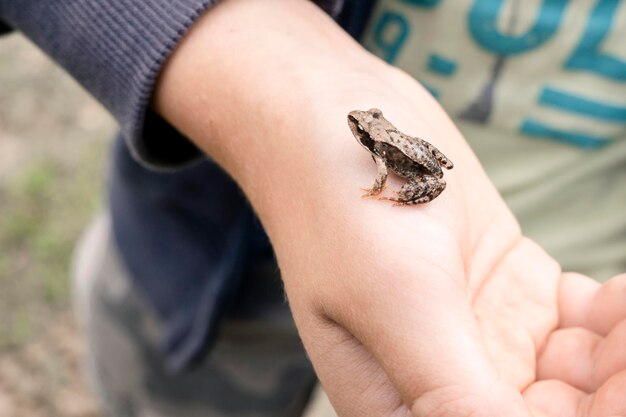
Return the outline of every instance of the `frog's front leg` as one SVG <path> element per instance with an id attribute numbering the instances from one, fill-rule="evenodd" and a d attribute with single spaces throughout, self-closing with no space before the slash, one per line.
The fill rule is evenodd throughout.
<path id="1" fill-rule="evenodd" d="M 371 189 L 361 189 L 367 193 L 361 197 L 365 198 L 378 195 L 384 190 L 388 174 L 387 167 L 383 159 L 375 155 L 372 155 L 377 167 L 377 176 Z"/>
<path id="2" fill-rule="evenodd" d="M 393 201 L 395 206 L 401 206 L 428 203 L 437 197 L 446 188 L 446 182 L 442 179 L 430 176 L 420 177 L 411 180 L 402 186 L 400 190 L 397 194 L 399 198 L 388 198 L 384 197 L 379 199 Z"/>

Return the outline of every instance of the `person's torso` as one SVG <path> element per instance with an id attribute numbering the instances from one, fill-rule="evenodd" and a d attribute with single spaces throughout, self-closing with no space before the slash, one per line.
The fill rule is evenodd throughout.
<path id="1" fill-rule="evenodd" d="M 526 234 L 538 241 L 568 269 L 578 270 L 602 279 L 626 269 L 626 0 L 378 0 L 361 40 L 370 51 L 412 75 L 427 87 L 459 126 L 494 182 L 520 221 Z"/>

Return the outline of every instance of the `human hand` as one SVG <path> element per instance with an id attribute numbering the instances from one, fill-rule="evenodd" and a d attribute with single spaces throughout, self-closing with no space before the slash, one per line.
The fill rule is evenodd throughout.
<path id="1" fill-rule="evenodd" d="M 556 329 L 551 332 L 538 355 L 536 367 L 536 381 L 524 389 L 524 395 L 529 404 L 542 411 L 536 416 L 623 416 L 626 412 L 626 305 L 625 301 L 626 287 L 626 274 L 615 277 L 602 286 L 589 278 L 575 274 L 564 274 L 560 281 L 558 295 L 558 312 L 560 321 Z"/>
<path id="2" fill-rule="evenodd" d="M 565 370 L 578 370 L 582 376 L 592 359 L 567 367 L 559 356 L 561 326 L 578 323 L 566 307 L 591 305 L 589 283 L 584 294 L 568 290 L 576 276 L 562 276 L 557 263 L 521 234 L 516 222 L 492 186 L 459 132 L 432 98 L 410 78 L 370 56 L 338 30 L 332 21 L 306 2 L 292 0 L 260 2 L 229 0 L 207 14 L 177 51 L 163 75 L 155 100 L 156 109 L 226 168 L 240 184 L 257 211 L 275 247 L 290 303 L 305 345 L 334 406 L 341 416 L 488 416 L 573 415 L 576 394 L 564 384 L 580 388 Z M 425 206 L 397 208 L 384 202 L 360 199 L 359 187 L 369 186 L 375 171 L 370 158 L 353 140 L 344 119 L 350 110 L 379 107 L 401 131 L 428 139 L 454 161 L 456 168 L 445 175 L 449 187 L 433 202 Z M 603 370 L 594 387 L 600 390 L 588 416 L 625 413 L 618 396 L 626 390 L 618 361 Z M 626 314 L 617 307 L 612 313 L 596 314 L 613 328 Z M 546 377 L 558 377 L 563 383 L 535 382 Z M 619 299 L 619 288 L 602 292 Z M 546 405 L 544 398 L 558 398 Z"/>
<path id="3" fill-rule="evenodd" d="M 415 118 L 397 124 L 403 132 L 429 132 L 421 137 L 446 138 L 436 144 L 454 160 L 457 168 L 447 174 L 448 188 L 437 200 L 426 206 L 398 208 L 377 201 L 359 200 L 357 185 L 368 185 L 375 170 L 366 152 L 344 152 L 336 142 L 326 153 L 317 155 L 316 179 L 299 183 L 312 194 L 292 193 L 293 200 L 278 198 L 282 209 L 273 209 L 281 216 L 269 223 L 276 249 L 290 302 L 305 344 L 329 397 L 340 415 L 446 416 L 571 416 L 622 415 L 626 410 L 626 363 L 623 352 L 626 333 L 626 306 L 623 301 L 626 279 L 619 278 L 599 291 L 595 282 L 573 274 L 562 274 L 557 264 L 535 244 L 522 236 L 516 223 L 473 159 L 461 149 L 462 138 L 445 118 L 435 112 L 428 117 L 429 123 L 416 123 Z M 339 136 L 342 126 L 327 122 L 322 137 Z M 387 103 L 387 114 L 405 115 L 407 107 Z M 599 357 L 590 352 L 602 335 L 608 335 Z M 327 165 L 349 167 L 345 170 L 323 171 Z M 280 225 L 291 212 L 297 212 L 285 228 Z M 412 91 L 408 85 L 397 92 L 395 104 L 402 101 L 400 91 Z M 359 174 L 347 171 L 360 166 Z M 440 145 L 450 141 L 458 146 Z"/>

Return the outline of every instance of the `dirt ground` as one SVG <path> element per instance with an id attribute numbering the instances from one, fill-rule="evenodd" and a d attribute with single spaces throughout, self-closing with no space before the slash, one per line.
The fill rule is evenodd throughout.
<path id="1" fill-rule="evenodd" d="M 101 417 L 97 403 L 91 394 L 81 369 L 82 348 L 81 339 L 72 315 L 69 273 L 74 245 L 84 228 L 101 206 L 102 185 L 110 143 L 116 126 L 107 112 L 32 44 L 19 35 L 0 36 L 0 417 Z M 336 415 L 320 391 L 307 417 L 328 417 Z"/>
<path id="2" fill-rule="evenodd" d="M 58 313 L 47 320 L 48 326 L 43 333 L 39 334 L 26 342 L 19 349 L 5 350 L 0 356 L 0 415 L 8 417 L 99 417 L 98 405 L 92 397 L 81 373 L 81 344 L 72 317 L 66 314 Z"/>

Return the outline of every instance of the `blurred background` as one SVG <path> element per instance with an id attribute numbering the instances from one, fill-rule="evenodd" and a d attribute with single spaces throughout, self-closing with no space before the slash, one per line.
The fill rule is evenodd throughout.
<path id="1" fill-rule="evenodd" d="M 0 417 L 102 417 L 82 370 L 82 342 L 72 310 L 70 274 L 73 250 L 84 229 L 101 208 L 109 150 L 116 126 L 109 114 L 77 84 L 31 43 L 19 34 L 0 36 Z M 327 417 L 336 416 L 322 391 L 317 390 L 316 397 L 307 413 L 307 417 Z"/>
<path id="2" fill-rule="evenodd" d="M 32 44 L 19 35 L 0 36 L 0 417 L 99 417 L 98 408 L 81 373 L 81 343 L 72 313 L 69 273 L 74 246 L 84 228 L 99 209 L 104 188 L 103 179 L 115 125 L 110 116 L 73 81 Z"/>

